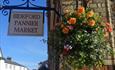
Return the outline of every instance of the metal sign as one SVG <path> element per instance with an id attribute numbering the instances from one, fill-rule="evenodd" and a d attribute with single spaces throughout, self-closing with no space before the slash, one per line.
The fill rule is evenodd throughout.
<path id="1" fill-rule="evenodd" d="M 41 12 L 21 12 L 13 11 L 11 14 L 11 18 L 9 26 L 9 27 L 8 31 L 9 29 L 8 34 L 11 35 L 22 35 L 37 36 L 42 36 L 43 34 L 43 13 Z"/>

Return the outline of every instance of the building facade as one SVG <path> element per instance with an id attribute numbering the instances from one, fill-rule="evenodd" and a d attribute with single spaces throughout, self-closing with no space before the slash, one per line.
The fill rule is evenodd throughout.
<path id="1" fill-rule="evenodd" d="M 106 20 L 110 22 L 112 27 L 113 27 L 113 31 L 110 35 L 110 39 L 109 41 L 114 52 L 115 50 L 115 40 L 114 42 L 115 38 L 115 0 L 47 0 L 48 4 L 47 2 L 48 7 L 52 7 L 56 9 L 58 12 L 58 13 L 62 14 L 67 12 L 66 10 L 70 11 L 71 12 L 77 7 L 82 4 L 83 5 L 85 5 L 84 1 L 90 1 L 87 6 L 93 9 L 95 12 L 103 17 L 105 17 L 108 19 Z M 62 70 L 58 68 L 60 67 L 59 63 L 60 65 L 59 59 L 60 61 L 60 54 L 59 56 L 57 49 L 56 51 L 54 46 L 55 46 L 54 36 L 55 34 L 51 32 L 55 29 L 55 25 L 61 24 L 60 23 L 61 19 L 62 18 L 58 16 L 55 12 L 51 11 L 49 11 L 48 14 L 48 26 L 49 24 L 48 29 L 49 27 L 48 31 L 49 30 L 48 42 L 49 40 L 48 45 L 48 56 L 49 54 L 48 61 L 49 69 L 52 70 Z M 112 56 L 110 56 L 106 59 L 105 60 L 105 66 L 102 66 L 104 67 L 99 70 L 115 70 L 115 55 Z M 53 40 L 52 44 L 50 41 L 52 41 Z M 70 68 L 69 70 L 71 70 Z"/>
<path id="2" fill-rule="evenodd" d="M 10 57 L 6 58 L 3 57 L 2 50 L 0 48 L 0 70 L 30 70 L 28 68 L 22 65 L 17 63 L 17 62 L 12 61 L 12 59 Z"/>

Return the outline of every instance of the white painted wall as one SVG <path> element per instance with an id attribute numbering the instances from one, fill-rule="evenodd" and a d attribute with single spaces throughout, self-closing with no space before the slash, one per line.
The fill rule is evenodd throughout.
<path id="1" fill-rule="evenodd" d="M 0 60 L 0 70 L 5 70 L 5 67 L 4 60 Z"/>
<path id="2" fill-rule="evenodd" d="M 30 70 L 28 68 L 19 66 L 6 63 L 5 62 L 4 60 L 0 60 L 0 70 Z"/>

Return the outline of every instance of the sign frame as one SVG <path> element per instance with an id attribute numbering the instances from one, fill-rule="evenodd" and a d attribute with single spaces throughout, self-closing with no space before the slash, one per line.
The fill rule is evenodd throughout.
<path id="1" fill-rule="evenodd" d="M 43 36 L 44 35 L 44 14 L 43 14 L 44 12 L 31 12 L 30 11 L 28 12 L 28 11 L 12 11 L 10 16 L 10 21 L 8 26 L 8 35 L 10 35 L 10 36 Z M 40 14 L 41 17 L 41 20 L 40 23 L 42 26 L 39 26 L 39 20 L 38 20 L 38 27 L 37 28 L 38 31 L 41 30 L 41 33 L 38 33 L 38 32 L 35 34 L 28 33 L 27 34 L 25 33 L 23 34 L 23 33 L 20 34 L 20 33 L 15 33 L 13 34 L 13 33 L 12 34 L 10 30 L 13 23 L 12 23 L 12 21 L 15 21 L 13 20 L 13 13 L 27 13 L 27 14 Z M 41 29 L 38 28 L 41 27 Z M 35 20 L 34 18 L 33 20 Z M 37 19 L 36 19 L 37 20 Z M 31 27 L 31 26 L 30 26 Z M 38 29 L 39 29 L 39 30 Z"/>

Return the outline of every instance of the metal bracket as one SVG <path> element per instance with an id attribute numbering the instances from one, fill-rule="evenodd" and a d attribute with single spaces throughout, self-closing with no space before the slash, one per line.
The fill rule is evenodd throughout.
<path id="1" fill-rule="evenodd" d="M 47 7 L 38 6 L 32 3 L 32 1 L 37 1 L 35 0 L 21 0 L 25 3 L 23 3 L 19 5 L 10 5 L 9 6 L 10 2 L 9 0 L 4 0 L 3 3 L 3 5 L 0 5 L 0 10 L 2 10 L 2 14 L 5 16 L 8 15 L 8 10 L 10 10 L 10 11 L 14 9 L 21 10 L 37 10 L 50 11 L 54 11 L 59 17 L 60 15 L 60 14 L 55 8 Z"/>
<path id="2" fill-rule="evenodd" d="M 12 10 L 43 10 L 43 24 L 44 22 L 45 11 L 53 11 L 60 17 L 61 16 L 59 12 L 54 8 L 48 7 L 44 7 L 36 5 L 31 2 L 35 1 L 37 0 L 22 0 L 23 3 L 19 5 L 10 5 L 10 0 L 4 0 L 2 4 L 1 6 L 0 4 L 0 10 L 2 10 L 2 14 L 5 16 L 7 16 L 9 13 L 9 20 L 8 20 L 10 23 L 10 19 Z"/>

